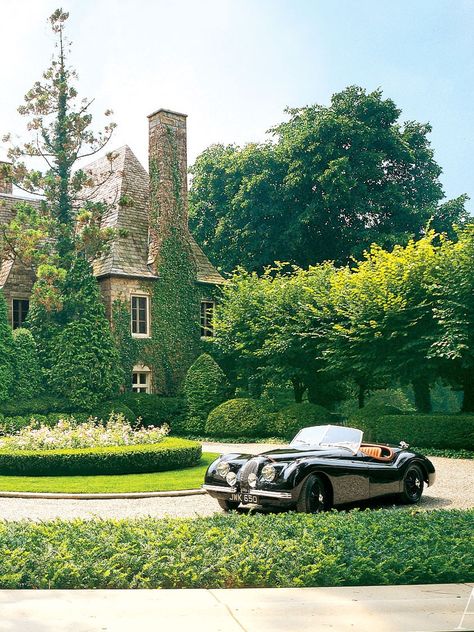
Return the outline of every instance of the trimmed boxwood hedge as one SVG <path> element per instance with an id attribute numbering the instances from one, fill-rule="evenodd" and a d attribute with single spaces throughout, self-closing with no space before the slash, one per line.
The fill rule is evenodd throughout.
<path id="1" fill-rule="evenodd" d="M 84 520 L 43 522 L 0 522 L 0 589 L 56 589 L 207 588 L 342 586 L 472 582 L 474 578 L 474 560 L 472 538 L 473 510 L 396 511 L 384 509 L 320 514 L 218 515 L 195 519 Z"/>
<path id="2" fill-rule="evenodd" d="M 404 415 L 384 415 L 379 418 L 376 427 L 376 440 L 389 443 L 397 443 L 402 440 L 414 445 L 422 447 L 474 450 L 474 415 L 464 414 L 449 415 L 441 414 L 406 414 Z"/>
<path id="3" fill-rule="evenodd" d="M 382 416 L 389 415 L 397 415 L 402 414 L 402 411 L 395 407 L 389 404 L 373 404 L 375 405 L 369 404 L 355 412 L 349 417 L 348 424 L 350 426 L 362 430 L 364 434 L 363 438 L 365 442 L 377 441 L 377 430 L 379 422 Z M 396 443 L 403 439 L 399 438 Z"/>
<path id="4" fill-rule="evenodd" d="M 259 400 L 255 400 L 248 398 L 237 398 L 228 400 L 215 408 L 209 413 L 205 427 L 205 431 L 208 435 L 220 437 L 238 436 L 259 437 L 266 436 L 270 427 L 274 425 L 274 420 L 275 416 L 270 413 L 266 404 Z"/>
<path id="5" fill-rule="evenodd" d="M 148 425 L 160 426 L 165 423 L 169 425 L 174 432 L 179 430 L 185 416 L 185 402 L 183 398 L 179 397 L 167 397 L 154 394 L 138 393 L 126 393 L 110 403 L 112 404 L 118 404 L 127 406 L 134 414 L 135 418 L 141 417 L 142 426 L 150 426 Z"/>
<path id="6" fill-rule="evenodd" d="M 197 464 L 201 458 L 202 448 L 199 443 L 178 438 L 165 438 L 162 442 L 155 444 L 72 449 L 10 451 L 0 448 L 0 472 L 4 475 L 35 476 L 75 475 L 124 474 L 156 472 L 183 468 Z"/>

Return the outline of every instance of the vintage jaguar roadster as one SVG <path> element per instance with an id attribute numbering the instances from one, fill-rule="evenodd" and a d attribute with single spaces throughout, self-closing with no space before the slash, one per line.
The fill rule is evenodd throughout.
<path id="1" fill-rule="evenodd" d="M 362 443 L 363 431 L 347 427 L 327 425 L 303 428 L 287 447 L 268 451 L 258 455 L 232 453 L 223 455 L 211 464 L 206 473 L 203 487 L 219 504 L 225 510 L 237 509 L 240 504 L 273 507 L 293 508 L 300 512 L 315 513 L 332 507 L 388 495 L 396 495 L 403 503 L 416 503 L 420 500 L 425 484 L 432 486 L 435 480 L 435 469 L 430 460 L 418 453 L 411 451 L 406 443 L 402 442 L 397 446 Z"/>

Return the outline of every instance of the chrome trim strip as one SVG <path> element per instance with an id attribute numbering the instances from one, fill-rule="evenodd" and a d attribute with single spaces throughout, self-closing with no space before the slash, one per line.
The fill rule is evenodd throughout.
<path id="1" fill-rule="evenodd" d="M 203 484 L 202 488 L 207 491 L 212 491 L 228 493 L 234 493 L 238 490 L 237 489 L 236 487 L 228 487 L 213 485 L 209 485 Z"/>
<path id="2" fill-rule="evenodd" d="M 249 493 L 249 494 L 253 494 L 259 496 L 265 496 L 274 498 L 287 499 L 291 499 L 292 497 L 291 493 L 287 492 L 277 492 L 262 490 L 252 489 Z"/>

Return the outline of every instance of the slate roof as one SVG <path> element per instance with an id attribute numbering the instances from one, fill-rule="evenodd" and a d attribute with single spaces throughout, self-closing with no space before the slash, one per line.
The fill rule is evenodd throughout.
<path id="1" fill-rule="evenodd" d="M 124 146 L 112 152 L 112 161 L 104 157 L 84 167 L 84 171 L 90 171 L 97 182 L 104 182 L 94 191 L 89 191 L 90 199 L 106 201 L 109 206 L 107 212 L 102 219 L 102 227 L 114 228 L 117 232 L 110 246 L 108 253 L 94 263 L 94 274 L 99 277 L 107 275 L 120 275 L 150 278 L 156 278 L 148 264 L 148 225 L 149 175 L 128 146 Z M 213 284 L 222 284 L 224 280 L 191 236 L 191 248 L 197 264 L 197 282 Z M 118 234 L 121 229 L 126 234 Z"/>

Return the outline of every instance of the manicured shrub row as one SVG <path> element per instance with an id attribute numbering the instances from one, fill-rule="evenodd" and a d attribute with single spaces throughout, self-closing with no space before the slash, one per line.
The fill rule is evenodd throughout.
<path id="1" fill-rule="evenodd" d="M 13 434 L 35 421 L 42 425 L 50 426 L 51 427 L 56 425 L 59 419 L 70 419 L 72 416 L 76 422 L 81 423 L 86 422 L 90 416 L 88 413 L 75 413 L 60 412 L 56 413 L 51 413 L 47 415 L 37 414 L 22 416 L 4 417 L 0 413 L 0 435 L 7 434 Z"/>
<path id="2" fill-rule="evenodd" d="M 22 416 L 28 416 L 38 414 L 47 415 L 54 412 L 69 413 L 73 412 L 78 409 L 66 400 L 48 396 L 42 396 L 37 398 L 27 399 L 11 399 L 0 404 L 0 411 L 5 417 Z"/>
<path id="3" fill-rule="evenodd" d="M 247 398 L 238 398 L 228 400 L 215 408 L 208 415 L 204 431 L 208 434 L 222 437 L 240 435 L 252 437 L 257 437 L 268 436 L 269 429 L 274 425 L 275 415 L 271 413 L 265 403 L 260 400 L 255 400 Z"/>
<path id="4" fill-rule="evenodd" d="M 389 404 L 373 404 L 375 405 L 369 404 L 353 413 L 348 420 L 348 425 L 362 430 L 364 434 L 363 440 L 367 442 L 373 442 L 377 441 L 377 430 L 380 419 L 385 415 L 397 415 L 402 414 L 402 411 L 395 407 Z M 403 439 L 398 438 L 396 443 Z"/>
<path id="5" fill-rule="evenodd" d="M 437 414 L 408 414 L 404 415 L 386 415 L 379 418 L 376 433 L 377 440 L 389 443 L 397 443 L 401 440 L 422 447 L 474 450 L 474 415 L 462 414 L 453 415 Z"/>
<path id="6" fill-rule="evenodd" d="M 291 404 L 279 411 L 275 418 L 275 427 L 274 434 L 290 439 L 296 435 L 298 431 L 305 427 L 335 423 L 330 412 L 321 406 L 313 404 L 309 402 Z"/>
<path id="7" fill-rule="evenodd" d="M 132 411 L 135 419 L 141 417 L 141 423 L 146 426 L 151 425 L 160 426 L 166 422 L 174 432 L 181 429 L 185 416 L 185 403 L 183 398 L 177 397 L 165 397 L 158 395 L 139 393 L 126 393 L 106 405 L 112 408 L 117 405 L 125 406 Z"/>
<path id="8" fill-rule="evenodd" d="M 326 514 L 222 515 L 197 519 L 82 520 L 39 523 L 23 522 L 0 522 L 0 589 L 86 589 L 287 587 L 410 584 L 468 582 L 474 581 L 474 554 L 472 542 L 473 510 L 397 511 L 370 511 Z"/>
<path id="9" fill-rule="evenodd" d="M 125 474 L 155 472 L 182 468 L 197 464 L 202 456 L 201 444 L 183 439 L 167 438 L 158 444 L 117 446 L 111 447 L 32 451 L 28 450 L 14 451 L 0 450 L 0 472 L 5 475 L 36 476 L 115 474 Z"/>

